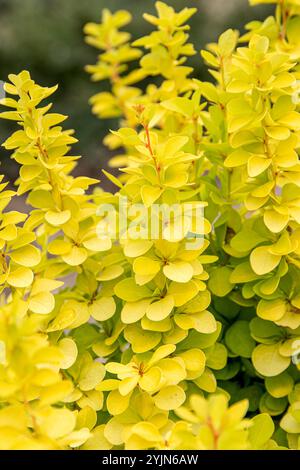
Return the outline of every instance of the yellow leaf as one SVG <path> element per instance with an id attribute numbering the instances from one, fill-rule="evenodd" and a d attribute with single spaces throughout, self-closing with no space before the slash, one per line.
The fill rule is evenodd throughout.
<path id="1" fill-rule="evenodd" d="M 62 256 L 63 261 L 71 266 L 77 266 L 83 263 L 87 258 L 87 252 L 85 248 L 78 247 L 76 246 L 72 246 L 71 250 L 67 253 L 63 255 Z"/>
<path id="2" fill-rule="evenodd" d="M 93 429 L 92 436 L 82 445 L 81 449 L 84 450 L 108 450 L 112 448 L 112 444 L 108 441 L 104 435 L 104 431 L 105 425 L 99 425 Z"/>
<path id="3" fill-rule="evenodd" d="M 22 266 L 27 267 L 33 267 L 39 264 L 39 263 L 41 259 L 41 254 L 39 250 L 35 247 L 32 245 L 28 245 L 13 251 L 10 255 L 11 259 L 16 263 Z"/>
<path id="4" fill-rule="evenodd" d="M 250 157 L 248 161 L 248 173 L 250 177 L 255 177 L 259 175 L 265 171 L 270 165 L 272 163 L 272 159 L 262 157 L 255 155 L 251 157 Z"/>
<path id="5" fill-rule="evenodd" d="M 197 284 L 192 281 L 189 282 L 184 284 L 175 282 L 173 280 L 173 283 L 172 281 L 168 290 L 168 294 L 172 295 L 174 299 L 174 304 L 178 307 L 183 305 L 193 298 L 198 293 L 198 289 Z"/>
<path id="6" fill-rule="evenodd" d="M 150 207 L 161 195 L 163 191 L 160 187 L 150 186 L 146 186 L 146 185 L 142 187 L 141 191 L 141 195 L 143 202 L 144 203 L 146 207 Z"/>
<path id="7" fill-rule="evenodd" d="M 163 271 L 166 277 L 171 280 L 176 282 L 183 283 L 189 282 L 192 279 L 194 272 L 192 265 L 188 263 L 181 261 L 176 261 L 167 264 L 164 266 Z"/>
<path id="8" fill-rule="evenodd" d="M 64 211 L 57 212 L 53 211 L 48 211 L 45 215 L 45 220 L 51 225 L 55 226 L 59 226 L 63 225 L 70 220 L 71 216 L 71 213 L 68 209 Z"/>
<path id="9" fill-rule="evenodd" d="M 124 306 L 121 312 L 121 319 L 123 323 L 128 324 L 134 323 L 140 320 L 146 313 L 147 308 L 151 302 L 151 299 L 144 299 L 146 300 L 142 300 L 135 302 L 127 302 Z"/>
<path id="10" fill-rule="evenodd" d="M 123 396 L 122 396 L 118 390 L 114 390 L 109 393 L 109 394 L 107 398 L 107 408 L 109 413 L 114 416 L 123 413 L 128 407 L 130 398 L 130 394 Z"/>
<path id="11" fill-rule="evenodd" d="M 41 431 L 46 435 L 53 439 L 58 439 L 64 436 L 73 431 L 75 427 L 76 423 L 76 414 L 67 409 L 61 408 L 55 408 L 47 407 L 42 409 L 38 412 L 36 417 L 38 425 Z"/>
<path id="12" fill-rule="evenodd" d="M 287 369 L 290 363 L 290 358 L 282 356 L 279 351 L 279 344 L 259 344 L 254 350 L 252 354 L 252 358 L 253 364 L 257 371 L 264 376 L 267 377 L 277 376 Z"/>
<path id="13" fill-rule="evenodd" d="M 157 391 L 160 385 L 162 378 L 162 373 L 160 368 L 158 367 L 152 367 L 147 371 L 145 372 L 139 381 L 139 384 L 141 388 L 149 393 L 152 393 Z"/>
<path id="14" fill-rule="evenodd" d="M 176 385 L 171 385 L 173 386 L 168 386 L 160 390 L 158 394 L 154 398 L 155 404 L 159 409 L 168 411 L 169 410 L 173 410 L 180 407 L 184 403 L 185 399 L 185 393 L 182 388 Z"/>
<path id="15" fill-rule="evenodd" d="M 139 257 L 134 260 L 133 267 L 134 272 L 139 275 L 146 276 L 155 276 L 160 270 L 160 265 L 159 261 L 146 257 Z"/>
<path id="16" fill-rule="evenodd" d="M 150 367 L 171 354 L 176 350 L 176 346 L 172 344 L 165 344 L 167 345 L 160 346 L 153 354 L 151 358 L 148 363 L 149 368 Z"/>
<path id="17" fill-rule="evenodd" d="M 122 396 L 125 396 L 132 392 L 138 383 L 139 382 L 139 378 L 138 375 L 136 375 L 132 377 L 128 377 L 122 380 L 118 388 Z"/>
<path id="18" fill-rule="evenodd" d="M 77 428 L 87 428 L 90 430 L 92 430 L 96 424 L 97 420 L 97 415 L 96 411 L 92 408 L 88 406 L 86 406 L 80 410 L 77 416 L 77 420 L 76 424 Z"/>
<path id="19" fill-rule="evenodd" d="M 149 422 L 141 422 L 139 423 L 138 423 L 132 427 L 132 433 L 136 434 L 142 438 L 143 439 L 150 442 L 158 442 L 161 440 L 161 436 L 157 429 L 157 427 L 153 424 Z"/>
<path id="20" fill-rule="evenodd" d="M 262 246 L 254 249 L 250 256 L 250 263 L 253 270 L 256 274 L 261 275 L 267 274 L 277 267 L 282 257 L 278 255 L 271 254 L 268 246 Z"/>
<path id="21" fill-rule="evenodd" d="M 47 314 L 51 312 L 54 308 L 55 306 L 55 301 L 54 297 L 51 293 L 47 292 L 40 292 L 30 297 L 28 305 L 30 310 L 35 313 L 40 314 Z"/>
<path id="22" fill-rule="evenodd" d="M 30 286 L 33 281 L 34 276 L 32 271 L 29 268 L 21 267 L 19 268 L 18 268 L 14 271 L 10 273 L 7 279 L 8 284 L 14 287 L 20 288 L 24 288 Z"/>
<path id="23" fill-rule="evenodd" d="M 106 251 L 110 249 L 112 245 L 112 241 L 108 238 L 100 238 L 102 237 L 96 238 L 97 237 L 83 241 L 83 246 L 87 249 L 91 250 L 92 251 L 99 252 Z"/>
<path id="24" fill-rule="evenodd" d="M 155 301 L 148 306 L 146 310 L 146 314 L 149 319 L 153 321 L 159 321 L 163 320 L 167 317 L 169 316 L 173 309 L 174 305 L 174 301 L 173 296 L 169 295 L 167 295 L 167 296 L 161 299 L 162 300 Z"/>
<path id="25" fill-rule="evenodd" d="M 80 373 L 79 380 L 78 384 L 80 389 L 83 391 L 88 391 L 94 389 L 103 379 L 105 375 L 105 369 L 104 365 L 98 362 L 90 362 L 85 365 L 82 369 Z"/>
<path id="26" fill-rule="evenodd" d="M 92 317 L 96 320 L 101 321 L 105 321 L 112 317 L 114 314 L 116 310 L 116 305 L 115 301 L 113 297 L 100 297 L 102 298 L 96 300 L 91 303 L 88 304 L 89 312 Z"/>
<path id="27" fill-rule="evenodd" d="M 124 250 L 124 254 L 129 257 L 136 258 L 143 255 L 144 254 L 148 251 L 149 251 L 153 244 L 153 241 L 145 240 L 129 240 L 125 245 Z"/>
<path id="28" fill-rule="evenodd" d="M 278 233 L 282 231 L 286 226 L 289 221 L 289 215 L 287 214 L 281 214 L 275 210 L 268 210 L 264 212 L 264 222 L 265 224 L 271 232 Z"/>
<path id="29" fill-rule="evenodd" d="M 58 344 L 59 349 L 62 351 L 63 357 L 61 364 L 61 369 L 67 369 L 72 366 L 75 362 L 78 354 L 78 350 L 75 341 L 74 341 L 70 338 L 63 338 Z"/>
<path id="30" fill-rule="evenodd" d="M 45 405 L 50 405 L 59 402 L 63 401 L 72 393 L 73 389 L 73 384 L 69 381 L 65 381 L 58 382 L 55 383 L 50 386 L 44 387 L 40 394 L 40 404 L 44 406 Z"/>
<path id="31" fill-rule="evenodd" d="M 55 255 L 62 255 L 66 254 L 70 251 L 71 247 L 72 246 L 70 242 L 60 239 L 56 239 L 54 240 L 53 240 L 49 243 L 47 248 L 49 253 Z"/>

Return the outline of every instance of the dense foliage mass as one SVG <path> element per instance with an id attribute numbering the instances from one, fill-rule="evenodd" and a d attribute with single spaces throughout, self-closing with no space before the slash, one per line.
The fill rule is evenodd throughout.
<path id="1" fill-rule="evenodd" d="M 0 447 L 6 449 L 300 449 L 300 379 L 299 370 L 300 332 L 300 168 L 297 151 L 300 147 L 299 81 L 300 77 L 300 0 L 251 0 L 251 4 L 276 3 L 276 16 L 248 24 L 245 36 L 229 29 L 201 54 L 213 77 L 213 83 L 197 81 L 185 60 L 196 52 L 188 37 L 186 21 L 196 12 L 190 7 L 178 12 L 161 2 L 156 2 L 157 16 L 143 15 L 156 30 L 131 44 L 129 34 L 121 30 L 131 19 L 129 12 L 104 10 L 101 24 L 88 24 L 85 29 L 87 42 L 101 51 L 96 65 L 86 67 L 94 80 L 110 79 L 111 92 L 104 91 L 91 98 L 94 113 L 101 118 L 120 117 L 121 128 L 107 135 L 104 143 L 117 152 L 110 165 L 122 169 L 120 178 L 104 173 L 118 186 L 115 195 L 89 187 L 98 182 L 92 178 L 71 176 L 78 157 L 69 154 L 74 134 L 60 127 L 66 116 L 50 112 L 51 105 L 40 104 L 56 90 L 37 85 L 26 71 L 10 76 L 2 104 L 11 109 L 0 116 L 17 122 L 20 128 L 3 144 L 21 166 L 16 194 L 1 181 L 0 245 L 1 249 L 0 372 Z M 200 229 L 193 211 L 182 235 L 164 225 L 157 238 L 137 237 L 136 226 L 121 231 L 121 218 L 132 223 L 138 215 L 129 209 L 140 203 L 149 210 L 155 204 L 202 207 L 206 216 Z M 102 211 L 108 204 L 118 212 L 118 232 L 114 238 L 107 231 L 109 223 Z M 30 210 L 28 215 L 10 209 L 11 199 L 26 194 Z M 186 245 L 187 234 L 203 242 L 199 247 Z M 120 201 L 126 200 L 126 212 L 120 214 Z"/>

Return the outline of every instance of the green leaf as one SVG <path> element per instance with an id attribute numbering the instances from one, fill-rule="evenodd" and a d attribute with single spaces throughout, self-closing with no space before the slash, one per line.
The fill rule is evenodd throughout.
<path id="1" fill-rule="evenodd" d="M 235 354 L 242 357 L 250 358 L 256 343 L 251 336 L 250 331 L 249 323 L 246 321 L 237 321 L 226 331 L 225 342 L 229 349 Z"/>
<path id="2" fill-rule="evenodd" d="M 221 370 L 222 369 L 226 366 L 227 358 L 227 351 L 226 347 L 222 344 L 220 343 L 216 343 L 216 344 L 207 350 L 205 351 L 207 360 L 206 359 L 206 363 L 207 367 L 217 370 Z"/>
<path id="3" fill-rule="evenodd" d="M 216 268 L 211 272 L 210 277 L 208 284 L 209 288 L 210 288 L 211 292 L 219 297 L 225 297 L 233 289 L 234 285 L 230 281 L 232 270 L 225 266 L 224 267 Z"/>
<path id="4" fill-rule="evenodd" d="M 275 428 L 272 418 L 268 414 L 264 413 L 258 415 L 251 419 L 251 425 L 249 429 L 249 440 L 253 449 L 258 449 L 262 447 L 272 436 L 274 432 Z"/>

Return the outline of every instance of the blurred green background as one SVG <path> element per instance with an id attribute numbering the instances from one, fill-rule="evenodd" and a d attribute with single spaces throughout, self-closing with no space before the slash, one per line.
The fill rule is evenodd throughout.
<path id="1" fill-rule="evenodd" d="M 105 87 L 106 83 L 91 83 L 88 75 L 84 70 L 84 66 L 96 62 L 97 50 L 85 45 L 82 31 L 84 24 L 89 21 L 98 22 L 103 8 L 108 8 L 114 11 L 121 8 L 128 9 L 133 15 L 133 22 L 128 28 L 134 39 L 145 34 L 152 29 L 142 18 L 143 11 L 154 12 L 154 0 L 0 0 L 0 79 L 5 81 L 8 73 L 16 73 L 27 68 L 36 82 L 46 86 L 51 86 L 58 83 L 60 88 L 54 97 L 54 109 L 70 116 L 66 125 L 75 129 L 79 142 L 71 153 L 84 156 L 80 162 L 78 171 L 87 175 L 100 176 L 100 168 L 106 166 L 108 151 L 102 144 L 102 139 L 108 129 L 117 123 L 101 121 L 91 114 L 88 98 Z M 186 7 L 198 7 L 198 12 L 191 20 L 191 39 L 198 51 L 208 42 L 214 41 L 221 32 L 229 27 L 241 29 L 250 20 L 264 18 L 271 9 L 261 6 L 251 8 L 248 4 L 248 0 L 167 0 L 176 10 Z M 0 148 L 1 172 L 11 179 L 15 179 L 17 175 L 17 165 L 9 159 L 9 153 Z M 198 55 L 191 59 L 196 75 L 202 79 L 207 77 L 202 61 Z M 0 120 L 0 138 L 2 143 L 14 128 L 14 124 Z"/>

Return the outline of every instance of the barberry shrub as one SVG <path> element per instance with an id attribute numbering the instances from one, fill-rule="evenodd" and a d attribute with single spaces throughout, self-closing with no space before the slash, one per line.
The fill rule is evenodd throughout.
<path id="1" fill-rule="evenodd" d="M 300 171 L 298 152 L 300 147 L 299 81 L 300 77 L 300 0 L 250 0 L 251 4 L 276 3 L 276 15 L 248 24 L 244 36 L 230 29 L 200 54 L 213 78 L 211 82 L 200 82 L 186 63 L 189 56 L 197 53 L 189 41 L 187 21 L 196 11 L 188 7 L 179 12 L 161 2 L 156 3 L 157 16 L 143 15 L 156 30 L 132 43 L 129 34 L 121 29 L 132 20 L 128 11 L 103 11 L 101 23 L 85 25 L 86 41 L 101 51 L 96 64 L 86 67 L 94 81 L 109 79 L 112 91 L 103 91 L 91 98 L 92 111 L 100 118 L 119 118 L 121 128 L 108 134 L 104 143 L 115 152 L 110 165 L 121 170 L 118 177 L 103 172 L 117 186 L 114 195 L 101 189 L 96 179 L 71 175 L 79 157 L 70 154 L 74 134 L 60 125 L 67 117 L 50 111 L 52 104 L 40 104 L 57 90 L 37 85 L 26 70 L 9 78 L 1 104 L 9 108 L 0 117 L 15 121 L 19 128 L 3 145 L 21 167 L 15 191 L 6 188 L 7 182 L 1 177 L 0 250 L 0 449 L 300 449 L 300 377 L 299 373 L 300 331 Z M 174 230 L 176 217 L 165 219 L 162 212 L 156 218 L 162 223 L 155 237 L 144 231 L 155 223 L 151 208 L 159 206 L 191 209 L 182 231 Z M 26 215 L 13 209 L 13 201 L 26 195 L 28 206 Z M 137 207 L 147 209 L 137 224 Z M 110 219 L 110 212 L 117 215 L 114 225 Z"/>

